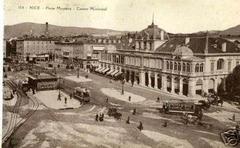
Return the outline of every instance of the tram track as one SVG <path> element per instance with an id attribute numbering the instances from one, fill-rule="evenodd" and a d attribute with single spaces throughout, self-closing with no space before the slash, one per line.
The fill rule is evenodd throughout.
<path id="1" fill-rule="evenodd" d="M 8 79 L 7 83 L 12 89 L 16 90 L 17 95 L 18 95 L 16 104 L 14 105 L 12 114 L 11 114 L 7 129 L 5 134 L 3 135 L 2 140 L 2 144 L 3 144 L 11 137 L 13 133 L 27 121 L 37 110 L 39 106 L 39 102 L 36 100 L 26 95 L 13 81 L 9 80 Z M 20 107 L 24 98 L 29 100 L 31 103 L 30 111 L 26 114 L 20 119 L 18 119 L 18 114 L 20 111 Z"/>

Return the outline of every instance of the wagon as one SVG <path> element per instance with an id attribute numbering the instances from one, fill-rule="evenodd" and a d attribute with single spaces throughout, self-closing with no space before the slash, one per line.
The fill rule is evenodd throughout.
<path id="1" fill-rule="evenodd" d="M 117 119 L 120 120 L 122 115 L 121 113 L 117 112 L 117 109 L 115 108 L 109 108 L 108 113 L 107 111 L 108 116 L 112 116 Z"/>

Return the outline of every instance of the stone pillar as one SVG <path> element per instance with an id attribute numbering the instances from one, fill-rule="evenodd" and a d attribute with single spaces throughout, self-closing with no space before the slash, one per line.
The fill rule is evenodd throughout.
<path id="1" fill-rule="evenodd" d="M 137 40 L 135 43 L 135 49 L 138 50 L 139 50 L 139 42 Z"/>
<path id="2" fill-rule="evenodd" d="M 179 95 L 183 95 L 183 78 L 180 78 L 179 81 Z"/>
<path id="3" fill-rule="evenodd" d="M 147 50 L 151 50 L 150 47 L 150 43 L 148 41 L 147 43 Z"/>
<path id="4" fill-rule="evenodd" d="M 161 90 L 165 92 L 167 92 L 167 76 L 164 74 L 162 74 L 161 76 L 162 82 L 161 80 L 162 85 L 161 83 L 162 87 Z"/>
<path id="5" fill-rule="evenodd" d="M 214 84 L 214 91 L 217 92 L 218 83 L 218 79 L 215 79 Z"/>
<path id="6" fill-rule="evenodd" d="M 131 83 L 131 77 L 132 73 L 129 69 L 129 73 L 128 80 L 130 81 L 127 81 Z"/>
<path id="7" fill-rule="evenodd" d="M 145 42 L 141 41 L 141 49 L 144 49 L 144 43 Z"/>
<path id="8" fill-rule="evenodd" d="M 194 79 L 189 78 L 188 84 L 189 82 L 188 87 L 188 97 L 191 97 L 195 96 L 195 88 L 196 90 L 195 86 Z"/>
<path id="9" fill-rule="evenodd" d="M 222 84 L 223 82 L 223 90 L 226 91 L 226 78 L 224 76 L 223 80 Z"/>
<path id="10" fill-rule="evenodd" d="M 148 80 L 149 84 L 148 82 L 148 87 L 151 87 L 151 73 L 152 72 L 148 71 Z"/>
<path id="11" fill-rule="evenodd" d="M 175 91 L 174 78 L 172 75 L 171 80 L 171 93 L 173 93 L 174 95 Z"/>
<path id="12" fill-rule="evenodd" d="M 154 78 L 155 82 L 154 88 L 157 89 L 158 89 L 158 73 L 155 72 L 154 76 L 155 80 Z"/>
<path id="13" fill-rule="evenodd" d="M 140 83 L 141 86 L 145 86 L 145 75 L 144 71 L 140 71 L 139 75 Z"/>
<path id="14" fill-rule="evenodd" d="M 203 92 L 208 93 L 208 86 L 209 80 L 205 78 L 203 82 L 203 89 L 202 87 Z"/>
<path id="15" fill-rule="evenodd" d="M 136 72 L 134 71 L 132 71 L 131 76 L 131 80 L 133 77 L 133 83 L 134 85 L 136 78 L 135 80 L 135 76 Z"/>

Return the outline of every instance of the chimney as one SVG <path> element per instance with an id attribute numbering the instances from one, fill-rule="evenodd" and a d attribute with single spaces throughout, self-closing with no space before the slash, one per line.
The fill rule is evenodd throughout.
<path id="1" fill-rule="evenodd" d="M 186 37 L 185 40 L 185 45 L 189 43 L 190 41 L 190 37 Z"/>
<path id="2" fill-rule="evenodd" d="M 208 30 L 206 33 L 206 40 L 204 52 L 206 54 L 208 54 L 208 43 L 209 45 L 208 40 Z"/>
<path id="3" fill-rule="evenodd" d="M 224 44 L 223 42 L 221 48 L 222 52 L 226 52 L 226 45 L 227 45 L 225 41 Z"/>
<path id="4" fill-rule="evenodd" d="M 46 22 L 45 29 L 45 36 L 48 37 L 49 36 L 48 27 L 48 22 Z"/>
<path id="5" fill-rule="evenodd" d="M 160 35 L 162 41 L 163 39 L 164 41 L 164 31 L 161 30 L 160 34 L 161 36 Z"/>

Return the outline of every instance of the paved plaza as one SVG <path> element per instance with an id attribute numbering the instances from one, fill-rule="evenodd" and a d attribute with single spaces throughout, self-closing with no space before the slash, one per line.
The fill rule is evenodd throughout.
<path id="1" fill-rule="evenodd" d="M 214 147 L 223 148 L 226 146 L 220 141 L 219 132 L 227 128 L 234 127 L 235 123 L 229 119 L 234 113 L 236 116 L 236 120 L 239 120 L 238 114 L 240 113 L 239 109 L 235 106 L 227 102 L 223 104 L 223 107 L 217 106 L 212 106 L 210 110 L 204 112 L 203 120 L 214 126 L 210 129 L 205 127 L 193 125 L 185 125 L 179 115 L 160 114 L 158 108 L 162 107 L 162 102 L 166 100 L 183 101 L 189 101 L 193 98 L 186 98 L 182 99 L 178 97 L 136 85 L 132 86 L 131 84 L 125 83 L 123 87 L 120 81 L 114 81 L 100 75 L 80 71 L 81 83 L 77 79 L 75 84 L 73 79 L 69 79 L 65 82 L 68 86 L 73 88 L 77 86 L 85 87 L 89 89 L 91 93 L 91 99 L 90 103 L 82 105 L 76 99 L 70 99 L 68 93 L 61 91 L 61 101 L 57 101 L 59 90 L 42 91 L 38 91 L 34 96 L 31 92 L 27 92 L 29 96 L 33 96 L 38 100 L 41 105 L 35 113 L 14 135 L 14 139 L 22 139 L 17 145 L 22 148 L 35 147 L 56 147 L 60 148 L 65 147 L 130 147 L 142 148 L 155 147 L 163 147 L 176 148 L 174 147 L 199 148 L 203 147 L 210 148 Z M 122 115 L 121 121 L 107 115 L 108 107 L 116 107 Z M 63 69 L 58 69 L 58 76 L 65 78 L 74 77 L 78 74 L 75 70 L 67 71 Z M 104 121 L 100 122 L 95 121 L 96 114 L 105 113 Z M 24 72 L 19 74 L 12 74 L 16 78 L 23 78 L 27 75 Z M 138 130 L 139 122 L 143 122 L 143 131 Z M 90 81 L 82 81 L 87 73 Z M 128 117 L 130 118 L 130 124 L 125 124 Z M 133 109 L 136 109 L 136 115 L 132 115 Z M 168 123 L 168 127 L 163 127 L 166 121 Z M 124 95 L 120 94 L 124 86 Z M 63 100 L 67 96 L 67 105 Z M 157 97 L 160 97 L 160 102 L 157 102 Z M 60 110 L 65 108 L 73 108 L 66 110 Z M 128 100 L 131 95 L 131 101 Z M 106 101 L 108 97 L 108 103 Z"/>

